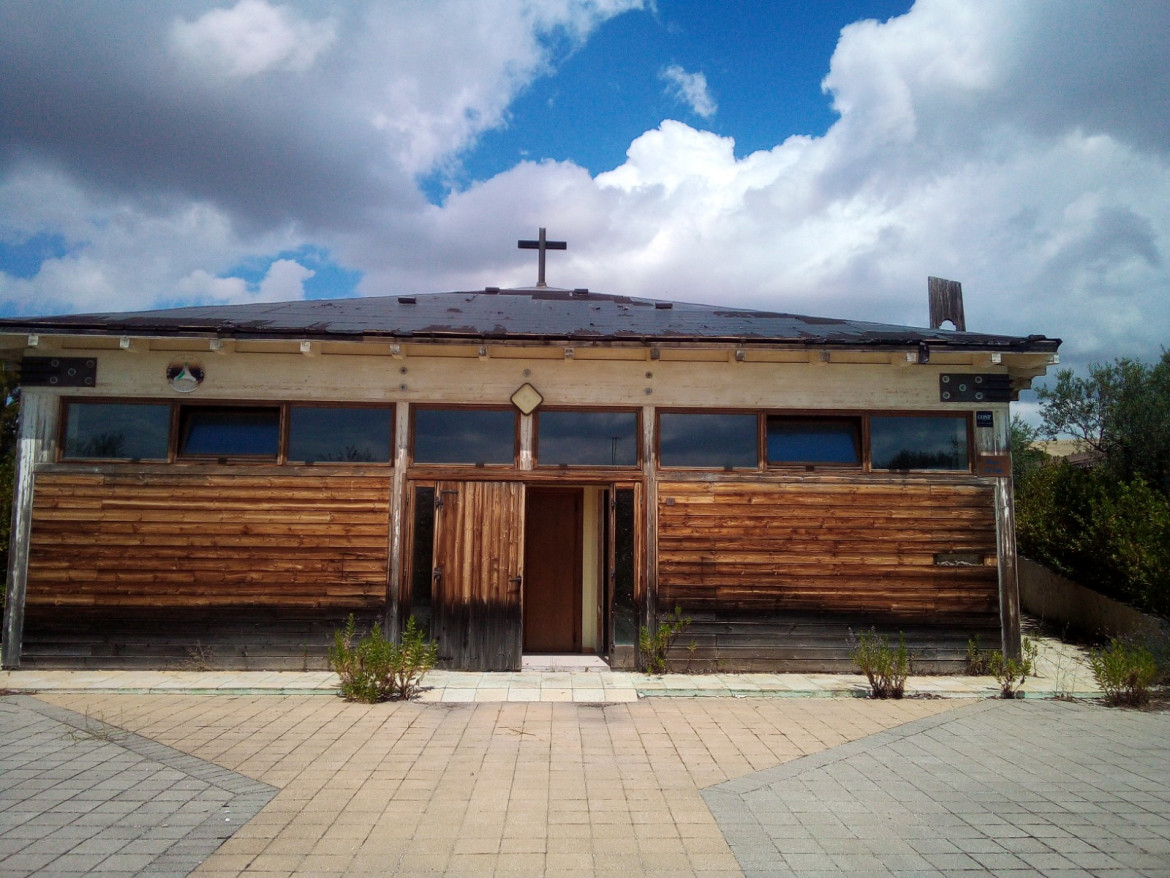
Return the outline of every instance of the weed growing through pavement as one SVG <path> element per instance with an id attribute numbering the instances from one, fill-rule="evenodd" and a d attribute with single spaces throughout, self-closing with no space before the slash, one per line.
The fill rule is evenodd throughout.
<path id="1" fill-rule="evenodd" d="M 69 739 L 73 741 L 95 740 L 109 743 L 116 742 L 120 736 L 121 730 L 105 722 L 102 714 L 98 713 L 96 717 L 91 717 L 87 707 L 83 716 L 83 726 L 75 727 L 68 734 Z"/>
<path id="2" fill-rule="evenodd" d="M 991 676 L 995 678 L 1000 689 L 1000 697 L 1007 699 L 1022 697 L 1022 688 L 1028 676 L 1037 676 L 1037 660 L 1040 648 L 1037 642 L 1028 637 L 1023 638 L 1021 647 L 1022 657 L 1018 659 L 1009 658 L 1000 650 L 985 650 L 981 648 L 979 635 L 968 639 L 966 674 L 978 676 Z"/>
<path id="3" fill-rule="evenodd" d="M 976 634 L 969 638 L 967 644 L 967 655 L 966 674 L 972 676 L 991 676 L 990 651 L 982 649 L 980 635 Z"/>
<path id="4" fill-rule="evenodd" d="M 423 676 L 434 667 L 438 657 L 437 644 L 427 638 L 412 616 L 408 621 L 399 644 L 385 639 L 379 624 L 375 624 L 368 634 L 359 638 L 356 631 L 355 617 L 351 614 L 344 629 L 335 632 L 334 642 L 329 651 L 329 667 L 340 676 L 340 694 L 348 701 L 375 703 L 392 699 L 409 699 L 418 693 Z"/>
<path id="5" fill-rule="evenodd" d="M 1067 628 L 1058 640 L 1059 645 L 1054 654 L 1050 656 L 1053 676 L 1053 698 L 1060 700 L 1071 700 L 1073 696 L 1071 686 L 1071 680 L 1075 678 L 1076 661 L 1071 653 L 1076 649 L 1067 642 Z"/>
<path id="6" fill-rule="evenodd" d="M 996 680 L 1000 688 L 1000 697 L 1007 699 L 1022 697 L 1022 688 L 1027 678 L 1033 671 L 1033 662 L 1026 652 L 1024 657 L 1018 660 L 1005 656 L 1000 650 L 994 650 L 989 653 L 988 659 L 992 675 Z"/>
<path id="7" fill-rule="evenodd" d="M 185 647 L 188 657 L 183 663 L 183 670 L 203 672 L 216 670 L 214 648 L 211 644 L 203 644 L 198 639 L 193 646 Z"/>
<path id="8" fill-rule="evenodd" d="M 868 680 L 872 697 L 899 699 L 903 697 L 906 681 L 911 672 L 911 659 L 903 634 L 899 632 L 897 646 L 891 646 L 888 637 L 871 628 L 869 632 L 862 632 L 855 638 L 851 629 L 849 633 L 852 659 Z"/>
<path id="9" fill-rule="evenodd" d="M 664 674 L 667 670 L 667 654 L 677 638 L 689 628 L 692 620 L 683 617 L 681 607 L 676 606 L 672 615 L 660 622 L 653 634 L 645 626 L 639 629 L 639 651 L 642 657 L 646 674 Z M 688 656 L 688 667 L 691 660 Z"/>

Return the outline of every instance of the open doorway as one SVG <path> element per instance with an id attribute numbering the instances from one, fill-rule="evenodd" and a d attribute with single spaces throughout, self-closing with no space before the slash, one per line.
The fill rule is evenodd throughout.
<path id="1" fill-rule="evenodd" d="M 522 656 L 604 658 L 612 664 L 615 653 L 622 667 L 632 667 L 634 627 L 634 487 L 604 485 L 573 485 L 420 481 L 410 485 L 406 610 L 439 644 L 443 667 L 499 670 L 520 668 Z"/>

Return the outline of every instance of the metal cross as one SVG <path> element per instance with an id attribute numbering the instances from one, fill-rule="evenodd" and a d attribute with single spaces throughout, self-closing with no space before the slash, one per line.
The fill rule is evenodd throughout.
<path id="1" fill-rule="evenodd" d="M 535 249 L 539 250 L 538 269 L 538 279 L 537 286 L 542 288 L 547 286 L 545 279 L 546 250 L 567 250 L 567 241 L 546 241 L 546 228 L 540 227 L 538 240 L 518 240 L 518 249 Z"/>

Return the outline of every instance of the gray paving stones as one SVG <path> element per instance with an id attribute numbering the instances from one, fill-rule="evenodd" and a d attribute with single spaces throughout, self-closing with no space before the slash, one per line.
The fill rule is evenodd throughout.
<path id="1" fill-rule="evenodd" d="M 746 874 L 796 875 L 862 873 L 880 875 L 940 874 L 945 875 L 1170 876 L 1170 723 L 1166 714 L 1119 711 L 1079 703 L 986 701 L 923 719 L 772 768 L 707 788 L 703 795 Z"/>
<path id="2" fill-rule="evenodd" d="M 29 875 L 186 875 L 262 808 L 278 790 L 98 720 L 24 696 L 0 699 L 0 873 L 7 878 Z"/>

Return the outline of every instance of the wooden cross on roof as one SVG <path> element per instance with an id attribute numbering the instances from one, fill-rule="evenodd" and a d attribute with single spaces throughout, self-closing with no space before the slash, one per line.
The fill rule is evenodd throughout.
<path id="1" fill-rule="evenodd" d="M 545 278 L 546 256 L 546 251 L 550 249 L 555 250 L 567 250 L 567 241 L 546 241 L 546 228 L 540 227 L 538 240 L 518 240 L 518 249 L 535 249 L 539 250 L 538 267 L 538 278 L 537 287 L 543 288 L 547 286 Z"/>

